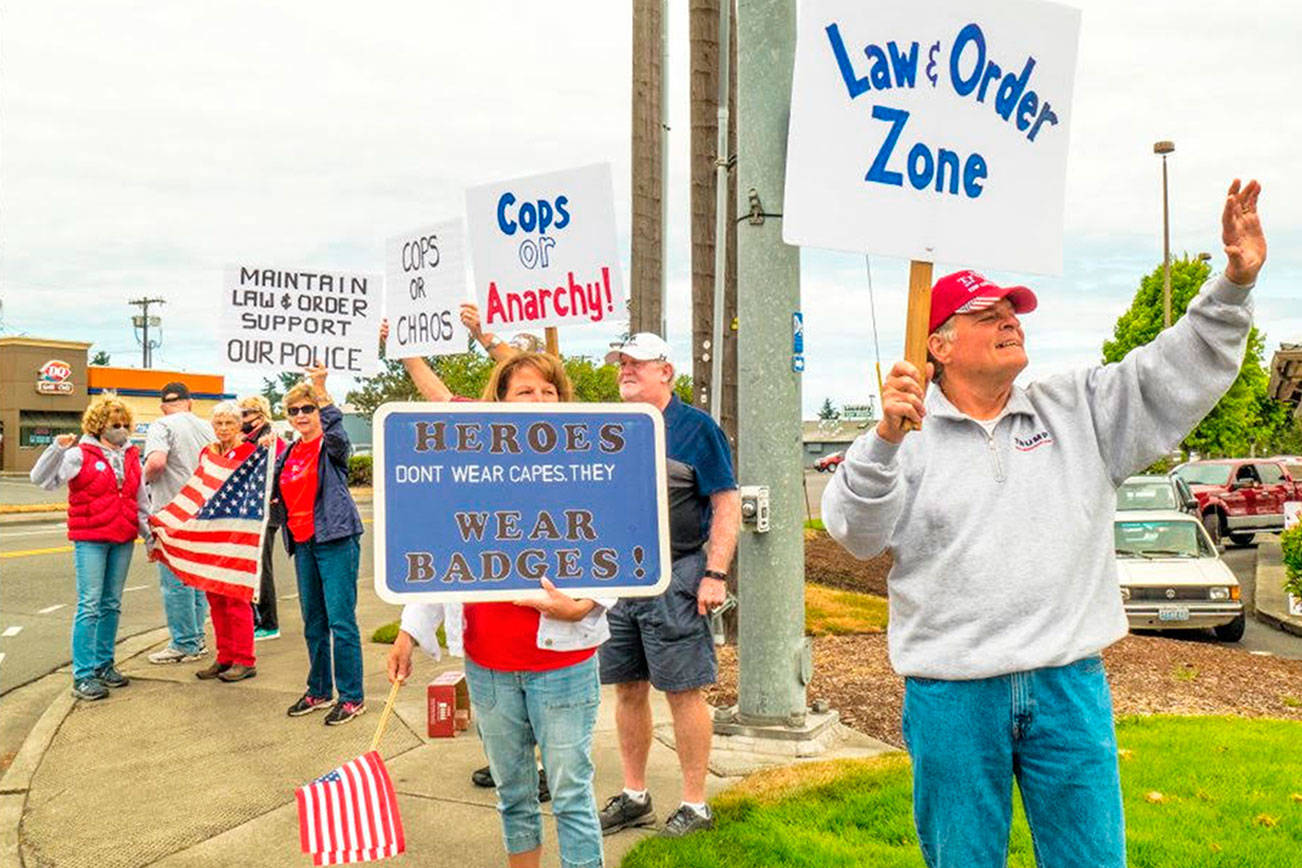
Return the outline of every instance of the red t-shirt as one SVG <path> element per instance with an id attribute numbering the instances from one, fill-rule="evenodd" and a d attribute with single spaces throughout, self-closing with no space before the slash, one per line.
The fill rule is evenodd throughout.
<path id="1" fill-rule="evenodd" d="M 281 492 L 287 517 L 287 525 L 295 542 L 301 543 L 310 540 L 315 534 L 314 510 L 318 487 L 318 465 L 324 437 L 319 437 L 314 441 L 295 444 L 284 464 L 280 482 Z"/>
<path id="2" fill-rule="evenodd" d="M 547 671 L 577 664 L 591 658 L 597 649 L 591 648 L 574 651 L 552 651 L 537 648 L 537 634 L 541 615 L 536 609 L 507 602 L 468 603 L 464 607 L 465 630 L 462 638 L 466 656 L 479 666 L 500 671 Z"/>

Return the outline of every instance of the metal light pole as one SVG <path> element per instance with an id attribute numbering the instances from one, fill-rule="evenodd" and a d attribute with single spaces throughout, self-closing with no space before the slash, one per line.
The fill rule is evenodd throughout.
<path id="1" fill-rule="evenodd" d="M 739 583 L 739 703 L 736 723 L 752 727 L 803 727 L 806 723 L 806 685 L 810 672 L 810 651 L 804 633 L 803 509 L 801 450 L 801 365 L 793 341 L 793 322 L 800 307 L 799 249 L 783 243 L 781 235 L 787 133 L 795 46 L 796 0 L 740 0 L 737 11 L 738 43 L 738 185 L 736 213 L 750 216 L 738 225 L 739 350 L 739 480 L 744 486 L 767 486 L 769 497 L 767 530 L 752 518 L 740 540 L 738 573 L 746 579 Z"/>
<path id="2" fill-rule="evenodd" d="M 161 317 L 149 316 L 149 308 L 151 304 L 164 304 L 166 300 L 159 298 L 145 298 L 127 301 L 129 305 L 141 307 L 142 313 L 132 317 L 133 326 L 142 330 L 142 335 L 138 338 L 142 346 L 142 367 L 148 370 L 152 365 L 152 350 L 160 346 L 162 342 L 150 340 L 149 327 L 161 327 Z"/>
<path id="3" fill-rule="evenodd" d="M 1169 328 L 1171 324 L 1171 289 L 1170 266 L 1169 223 L 1167 165 L 1167 155 L 1173 152 L 1175 148 L 1172 141 L 1160 141 L 1153 144 L 1154 153 L 1162 156 L 1163 229 L 1164 233 L 1164 250 L 1163 271 L 1164 275 L 1163 296 L 1163 328 Z"/>

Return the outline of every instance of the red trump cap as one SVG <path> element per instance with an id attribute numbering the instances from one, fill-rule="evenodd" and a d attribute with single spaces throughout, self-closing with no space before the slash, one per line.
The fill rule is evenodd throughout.
<path id="1" fill-rule="evenodd" d="M 975 312 L 990 307 L 1000 300 L 1006 298 L 1011 302 L 1016 313 L 1021 314 L 1034 311 L 1038 303 L 1036 296 L 1029 288 L 1023 286 L 1001 287 L 973 270 L 964 270 L 944 276 L 937 281 L 932 290 L 929 326 L 929 332 L 933 331 L 954 314 Z"/>

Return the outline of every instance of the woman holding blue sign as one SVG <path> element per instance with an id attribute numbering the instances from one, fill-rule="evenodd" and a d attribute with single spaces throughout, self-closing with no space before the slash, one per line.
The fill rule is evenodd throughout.
<path id="1" fill-rule="evenodd" d="M 609 636 L 605 612 L 611 601 L 577 600 L 557 590 L 547 578 L 541 580 L 544 597 L 512 602 L 471 603 L 464 606 L 464 642 L 466 673 L 474 714 L 496 784 L 509 865 L 515 868 L 540 864 L 542 828 L 533 752 L 537 744 L 550 782 L 562 865 L 566 868 L 596 868 L 603 864 L 601 827 L 598 820 L 590 749 L 600 695 L 595 651 Z M 484 400 L 511 402 L 555 402 L 572 400 L 572 388 L 559 359 L 541 353 L 519 353 L 498 364 L 485 389 Z M 404 608 L 401 629 L 388 658 L 389 681 L 405 680 L 410 674 L 412 653 L 415 643 L 437 654 L 435 631 L 443 617 L 442 604 L 409 604 Z"/>

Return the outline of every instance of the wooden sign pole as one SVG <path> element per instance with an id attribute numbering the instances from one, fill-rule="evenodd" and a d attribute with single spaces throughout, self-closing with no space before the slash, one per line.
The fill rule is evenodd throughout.
<path id="1" fill-rule="evenodd" d="M 556 327 L 545 327 L 545 344 L 546 352 L 560 359 L 558 332 Z"/>
<path id="2" fill-rule="evenodd" d="M 915 366 L 925 379 L 927 359 L 927 341 L 929 330 L 933 263 L 926 261 L 912 260 L 910 266 L 909 287 L 905 343 L 905 360 Z M 921 427 L 907 421 L 905 425 L 906 430 L 917 430 Z"/>

